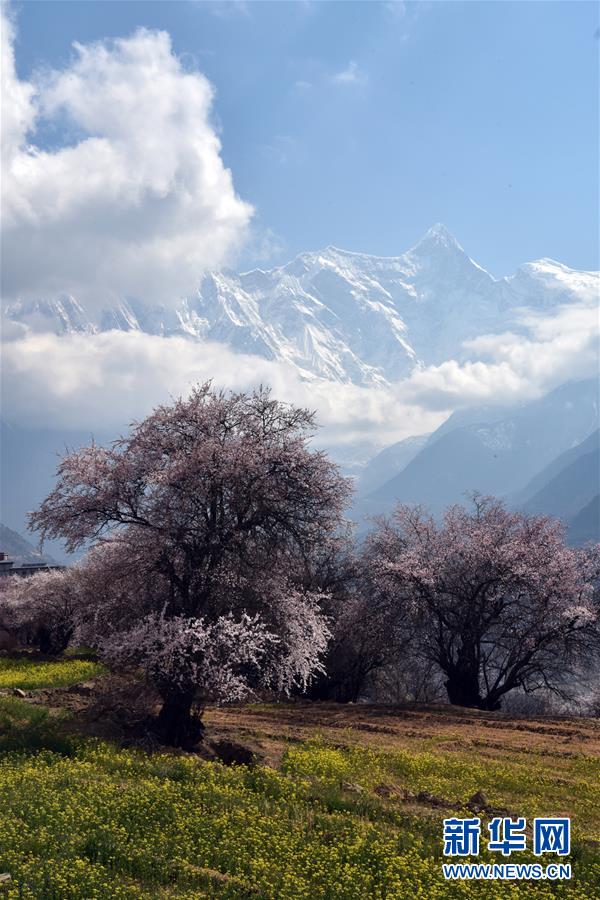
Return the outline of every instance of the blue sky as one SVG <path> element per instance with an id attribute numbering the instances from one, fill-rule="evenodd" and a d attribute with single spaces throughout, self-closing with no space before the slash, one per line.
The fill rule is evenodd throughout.
<path id="1" fill-rule="evenodd" d="M 18 32 L 15 51 L 18 76 L 26 80 L 40 67 L 62 68 L 73 58 L 72 43 L 129 35 L 137 26 L 167 30 L 186 68 L 202 70 L 216 90 L 212 116 L 219 126 L 224 162 L 231 168 L 237 193 L 255 207 L 255 236 L 241 256 L 240 265 L 281 263 L 301 251 L 331 245 L 389 256 L 408 248 L 434 221 L 444 222 L 474 258 L 496 275 L 508 274 L 526 260 L 548 255 L 577 268 L 598 268 L 598 7 L 592 2 L 443 2 L 418 4 L 354 3 L 51 2 L 13 3 Z M 52 132 L 38 134 L 37 143 L 58 144 L 67 138 L 54 123 Z"/>

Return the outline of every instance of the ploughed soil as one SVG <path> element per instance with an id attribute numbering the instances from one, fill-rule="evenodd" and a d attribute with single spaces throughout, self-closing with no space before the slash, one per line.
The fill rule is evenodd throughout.
<path id="1" fill-rule="evenodd" d="M 594 718 L 517 716 L 500 712 L 487 712 L 444 705 L 402 705 L 342 704 L 293 700 L 288 702 L 257 703 L 233 707 L 209 707 L 204 711 L 205 739 L 195 752 L 210 756 L 210 744 L 229 742 L 248 748 L 261 763 L 277 766 L 284 751 L 290 744 L 319 736 L 329 743 L 344 746 L 362 745 L 381 750 L 407 749 L 444 751 L 476 755 L 478 762 L 531 752 L 554 757 L 600 756 L 600 719 Z M 148 749 L 157 749 L 149 727 L 150 718 L 158 709 L 158 700 L 144 684 L 112 675 L 105 675 L 86 683 L 64 688 L 21 692 L 30 702 L 43 704 L 58 716 L 63 709 L 73 714 L 61 727 L 128 744 L 137 744 Z"/>
<path id="2" fill-rule="evenodd" d="M 480 762 L 485 759 L 500 759 L 512 754 L 533 752 L 554 757 L 600 756 L 600 720 L 596 718 L 546 717 L 522 718 L 500 712 L 486 712 L 442 705 L 426 705 L 386 706 L 366 704 L 338 704 L 298 702 L 207 709 L 205 716 L 208 733 L 216 733 L 245 744 L 256 744 L 261 755 L 275 764 L 289 742 L 302 741 L 320 734 L 326 741 L 347 746 L 359 744 L 382 750 L 413 749 L 450 751 L 475 754 Z"/>

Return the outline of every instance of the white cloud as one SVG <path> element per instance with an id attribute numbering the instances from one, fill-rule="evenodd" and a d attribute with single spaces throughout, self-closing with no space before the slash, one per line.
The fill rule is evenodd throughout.
<path id="1" fill-rule="evenodd" d="M 342 70 L 336 73 L 332 77 L 332 81 L 337 84 L 346 85 L 363 86 L 367 84 L 368 79 L 367 75 L 358 65 L 355 61 L 350 61 L 348 65 Z"/>
<path id="2" fill-rule="evenodd" d="M 3 414 L 9 421 L 28 427 L 119 429 L 173 395 L 187 394 L 191 385 L 211 378 L 217 386 L 234 389 L 248 389 L 261 383 L 272 386 L 275 397 L 316 410 L 320 426 L 319 443 L 330 445 L 359 444 L 372 450 L 408 436 L 433 430 L 453 409 L 483 404 L 506 404 L 534 399 L 566 380 L 591 377 L 598 373 L 598 309 L 583 304 L 561 308 L 557 314 L 527 317 L 528 334 L 485 335 L 469 342 L 471 361 L 449 360 L 440 365 L 415 370 L 410 377 L 387 388 L 334 383 L 318 379 L 304 381 L 290 365 L 236 353 L 224 345 L 185 338 L 116 331 L 61 336 L 29 332 L 25 326 L 7 322 L 3 333 Z"/>
<path id="3" fill-rule="evenodd" d="M 11 159 L 18 153 L 27 133 L 33 126 L 37 114 L 33 100 L 34 90 L 33 86 L 18 80 L 15 71 L 14 45 L 15 33 L 14 23 L 3 3 L 0 11 L 1 73 L 2 114 L 1 145 L 2 159 Z"/>
<path id="4" fill-rule="evenodd" d="M 270 385 L 277 398 L 315 409 L 322 429 L 318 440 L 329 445 L 362 442 L 375 446 L 393 442 L 414 433 L 433 429 L 446 415 L 437 410 L 430 413 L 413 400 L 402 407 L 394 390 L 337 384 L 317 379 L 309 382 L 301 380 L 295 370 L 287 365 L 233 352 L 223 344 L 198 342 L 182 337 L 164 337 L 135 332 L 110 331 L 97 334 L 73 334 L 64 336 L 34 333 L 12 323 L 12 328 L 4 333 L 3 362 L 3 415 L 11 422 L 27 427 L 83 428 L 100 429 L 122 428 L 134 418 L 145 415 L 158 403 L 187 392 L 194 383 L 212 379 L 217 386 L 232 389 L 248 389 L 261 383 Z"/>
<path id="5" fill-rule="evenodd" d="M 472 356 L 472 360 L 462 363 L 452 360 L 417 371 L 399 388 L 405 402 L 416 402 L 430 409 L 515 402 L 535 398 L 566 381 L 597 376 L 600 356 L 600 320 L 597 303 L 563 306 L 550 315 L 528 313 L 519 321 L 529 332 L 524 334 L 507 333 L 482 336 L 467 342 L 465 346 Z"/>
<path id="6" fill-rule="evenodd" d="M 7 320 L 3 330 L 2 415 L 11 423 L 27 428 L 40 427 L 112 432 L 123 431 L 133 419 L 142 417 L 159 403 L 188 392 L 192 384 L 212 379 L 217 387 L 246 390 L 263 383 L 272 387 L 275 397 L 315 410 L 320 427 L 315 441 L 331 450 L 337 459 L 366 459 L 382 447 L 408 436 L 433 431 L 454 409 L 480 405 L 509 404 L 532 400 L 567 380 L 594 376 L 598 370 L 598 317 L 596 305 L 573 304 L 550 314 L 527 315 L 519 324 L 526 326 L 526 332 L 485 335 L 468 342 L 469 361 L 448 360 L 440 365 L 416 369 L 411 376 L 389 387 L 363 387 L 320 380 L 303 381 L 292 366 L 234 352 L 223 344 L 134 332 L 58 335 L 32 332 L 25 326 Z"/>
<path id="7" fill-rule="evenodd" d="M 243 241 L 253 209 L 236 195 L 230 171 L 223 166 L 220 142 L 211 118 L 214 89 L 199 71 L 187 71 L 173 52 L 168 33 L 139 29 L 130 37 L 74 47 L 75 57 L 66 69 L 38 74 L 30 85 L 18 80 L 14 68 L 12 26 L 3 27 L 3 189 L 2 206 L 4 259 L 3 290 L 4 298 L 49 296 L 70 292 L 84 302 L 109 305 L 112 298 L 123 295 L 167 303 L 194 288 L 203 269 L 223 266 Z M 77 135 L 71 143 L 52 151 L 28 142 L 38 124 L 56 126 L 64 133 Z"/>
<path id="8" fill-rule="evenodd" d="M 256 268 L 257 264 L 264 264 L 272 263 L 286 251 L 286 242 L 282 235 L 267 227 L 257 227 L 256 221 L 249 233 L 245 246 L 245 252 L 240 258 L 240 270 L 247 266 L 251 269 Z"/>

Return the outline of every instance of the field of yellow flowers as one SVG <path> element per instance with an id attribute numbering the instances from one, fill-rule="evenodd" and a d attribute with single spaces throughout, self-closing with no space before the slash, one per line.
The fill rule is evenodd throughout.
<path id="1" fill-rule="evenodd" d="M 355 900 L 364 898 L 561 897 L 588 899 L 600 896 L 600 764 L 593 740 L 531 739 L 517 728 L 512 742 L 496 727 L 486 741 L 476 736 L 477 750 L 465 750 L 466 734 L 457 721 L 441 718 L 438 730 L 432 712 L 400 721 L 396 739 L 394 718 L 366 727 L 364 710 L 353 725 L 352 710 L 322 716 L 322 722 L 312 726 L 303 705 L 260 706 L 209 713 L 209 728 L 250 740 L 263 749 L 272 765 L 228 767 L 189 754 L 145 753 L 86 737 L 63 727 L 68 715 L 5 693 L 0 699 L 0 872 L 11 874 L 0 895 L 31 900 L 129 900 L 135 898 L 337 898 Z M 570 814 L 573 818 L 572 881 L 561 886 L 550 883 L 445 883 L 442 877 L 442 819 L 459 811 L 475 791 L 483 791 L 490 810 L 504 808 L 513 815 Z M 0 684 L 4 690 L 25 684 L 39 689 L 91 677 L 93 670 L 81 670 L 82 660 L 67 660 L 54 664 L 2 659 L 0 663 Z M 592 738 L 598 723 L 586 724 Z M 517 861 L 534 859 L 525 851 Z M 481 723 L 471 733 L 480 735 Z"/>

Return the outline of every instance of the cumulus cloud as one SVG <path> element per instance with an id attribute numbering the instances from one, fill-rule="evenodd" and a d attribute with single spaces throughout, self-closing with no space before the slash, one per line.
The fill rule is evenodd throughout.
<path id="1" fill-rule="evenodd" d="M 187 71 L 174 53 L 168 33 L 138 29 L 132 36 L 90 44 L 74 44 L 74 58 L 65 69 L 40 73 L 26 84 L 15 73 L 13 46 L 14 30 L 10 22 L 4 23 L 2 51 L 3 95 L 3 292 L 5 299 L 46 297 L 69 292 L 88 304 L 108 305 L 116 297 L 128 296 L 165 304 L 194 289 L 203 270 L 223 266 L 243 241 L 253 209 L 236 195 L 230 171 L 222 163 L 220 142 L 212 120 L 213 88 L 199 71 Z M 53 127 L 70 140 L 55 150 L 35 143 L 38 127 Z"/>
<path id="2" fill-rule="evenodd" d="M 26 135 L 35 122 L 36 112 L 33 100 L 34 90 L 32 85 L 19 81 L 16 76 L 14 51 L 15 29 L 13 20 L 8 14 L 7 9 L 3 3 L 0 9 L 0 48 L 2 64 L 0 70 L 2 99 L 3 97 L 1 123 L 1 149 L 2 159 L 12 159 L 18 153 Z"/>
<path id="3" fill-rule="evenodd" d="M 600 356 L 600 322 L 597 303 L 563 306 L 551 315 L 527 313 L 519 319 L 525 333 L 506 332 L 494 335 L 483 335 L 464 344 L 472 359 L 462 363 L 452 360 L 415 371 L 401 387 L 401 394 L 406 402 L 414 401 L 430 409 L 442 409 L 464 407 L 480 404 L 502 404 L 535 398 L 564 382 L 597 376 Z"/>

